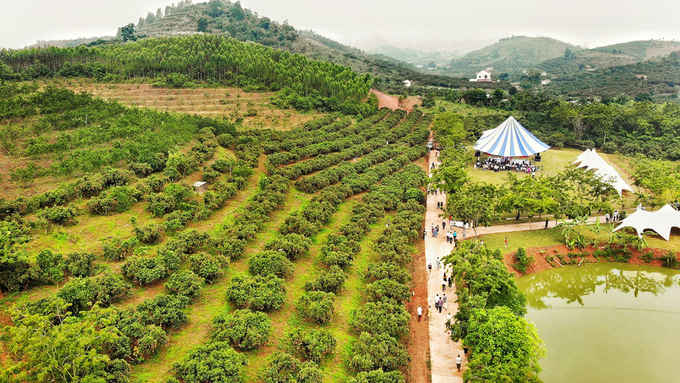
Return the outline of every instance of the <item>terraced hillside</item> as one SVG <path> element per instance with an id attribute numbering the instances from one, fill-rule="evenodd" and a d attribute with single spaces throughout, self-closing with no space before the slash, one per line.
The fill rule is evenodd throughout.
<path id="1" fill-rule="evenodd" d="M 24 122 L 27 134 L 17 139 L 4 138 L 13 148 L 6 156 L 38 161 L 27 149 L 40 146 L 53 165 L 67 161 L 78 151 L 94 153 L 99 146 L 111 152 L 110 168 L 73 170 L 83 177 L 28 198 L 4 195 L 1 201 L 3 251 L 0 310 L 3 323 L 12 323 L 4 333 L 0 359 L 5 373 L 22 380 L 70 374 L 70 380 L 102 379 L 106 381 L 218 381 L 243 376 L 246 381 L 272 382 L 282 378 L 314 382 L 362 379 L 367 375 L 400 381 L 410 362 L 406 348 L 410 316 L 403 306 L 410 296 L 409 264 L 422 228 L 425 174 L 421 167 L 432 118 L 419 112 L 391 111 L 383 109 L 357 123 L 349 117 L 323 116 L 287 131 L 261 129 L 241 131 L 221 120 L 145 111 L 143 117 L 155 120 L 139 134 L 165 134 L 188 119 L 196 127 L 173 141 L 177 149 L 162 157 L 162 148 L 145 148 L 144 135 L 122 134 L 139 110 L 60 90 L 14 89 L 15 95 L 37 106 L 37 114 Z M 75 146 L 57 154 L 54 138 L 66 134 Z M 191 185 L 197 181 L 207 182 L 207 191 L 197 195 Z M 5 116 L 4 128 L 21 120 Z M 113 113 L 92 114 L 96 108 Z M 49 360 L 64 361 L 55 366 Z"/>

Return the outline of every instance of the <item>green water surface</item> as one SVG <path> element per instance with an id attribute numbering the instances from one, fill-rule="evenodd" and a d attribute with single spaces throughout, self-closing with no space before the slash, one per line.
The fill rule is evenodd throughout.
<path id="1" fill-rule="evenodd" d="M 552 269 L 518 279 L 517 286 L 527 294 L 528 310 L 527 318 L 535 324 L 548 352 L 548 356 L 540 362 L 543 370 L 540 376 L 546 383 L 565 382 L 680 382 L 680 272 L 666 269 L 615 263 L 602 263 Z"/>

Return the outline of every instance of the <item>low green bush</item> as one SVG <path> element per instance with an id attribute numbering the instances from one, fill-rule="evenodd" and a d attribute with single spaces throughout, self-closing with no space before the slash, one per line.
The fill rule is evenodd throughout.
<path id="1" fill-rule="evenodd" d="M 272 332 L 272 323 L 267 314 L 260 312 L 253 312 L 249 310 L 237 310 L 232 313 L 223 312 L 216 317 L 213 321 L 211 338 L 215 341 L 222 342 L 228 342 L 233 347 L 239 350 L 246 351 L 254 350 L 266 344 Z"/>

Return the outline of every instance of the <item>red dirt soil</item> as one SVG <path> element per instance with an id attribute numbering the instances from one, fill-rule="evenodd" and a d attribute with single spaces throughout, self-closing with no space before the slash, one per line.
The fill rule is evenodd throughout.
<path id="1" fill-rule="evenodd" d="M 392 110 L 401 109 L 411 112 L 414 106 L 422 104 L 422 100 L 416 97 L 410 97 L 404 101 L 405 102 L 400 103 L 399 98 L 395 96 L 390 96 L 382 92 L 378 91 L 374 89 L 371 89 L 371 93 L 375 94 L 378 98 L 379 102 L 379 108 L 386 107 Z"/>
<path id="2" fill-rule="evenodd" d="M 427 274 L 425 268 L 420 266 L 425 264 L 425 251 L 424 242 L 419 241 L 417 245 L 418 253 L 414 256 L 411 266 L 411 270 L 414 293 L 411 302 L 407 303 L 407 308 L 408 312 L 412 313 L 409 325 L 410 329 L 408 352 L 412 359 L 411 360 L 408 383 L 430 383 L 430 371 L 428 367 L 428 362 L 430 357 L 429 340 L 429 327 L 426 322 L 427 320 L 426 312 L 427 304 Z M 417 306 L 423 307 L 422 323 L 418 323 L 417 312 Z"/>
<path id="3" fill-rule="evenodd" d="M 581 253 L 585 252 L 591 255 L 583 259 L 583 263 L 613 262 L 605 259 L 599 260 L 592 256 L 593 252 L 600 249 L 600 246 L 595 246 L 589 245 L 583 251 L 576 249 L 570 250 L 564 245 L 557 245 L 550 247 L 536 247 L 527 249 L 527 254 L 533 257 L 535 262 L 528 267 L 526 273 L 522 274 L 513 267 L 515 253 L 505 254 L 504 259 L 507 269 L 518 277 L 539 272 L 545 270 L 553 268 L 551 264 L 545 260 L 546 256 L 550 256 L 554 257 L 558 254 L 565 256 L 570 252 L 575 253 Z M 637 265 L 644 265 L 662 267 L 662 262 L 656 259 L 650 262 L 646 262 L 639 257 L 643 254 L 652 251 L 655 259 L 669 250 L 656 248 L 646 248 L 641 252 L 633 247 L 628 247 L 633 255 L 626 263 Z M 579 263 L 582 258 L 578 257 Z M 539 253 L 544 250 L 543 254 Z"/>

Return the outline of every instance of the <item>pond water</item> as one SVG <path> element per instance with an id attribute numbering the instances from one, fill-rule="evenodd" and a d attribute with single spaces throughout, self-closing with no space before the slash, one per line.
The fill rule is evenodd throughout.
<path id="1" fill-rule="evenodd" d="M 540 376 L 546 383 L 569 382 L 680 382 L 680 272 L 672 270 L 651 267 L 612 263 L 588 264 L 587 265 L 552 269 L 517 279 L 517 286 L 527 294 L 528 310 L 526 317 L 535 324 L 548 352 L 548 356 L 540 361 L 543 370 Z"/>

